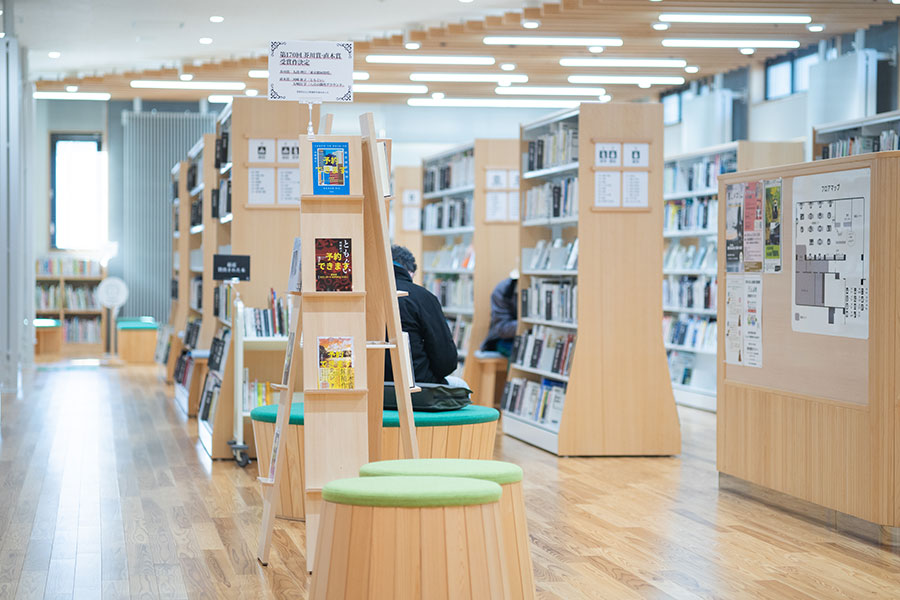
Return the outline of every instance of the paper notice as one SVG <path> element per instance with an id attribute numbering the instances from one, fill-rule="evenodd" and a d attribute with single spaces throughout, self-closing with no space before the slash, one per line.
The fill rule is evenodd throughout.
<path id="1" fill-rule="evenodd" d="M 625 143 L 623 146 L 623 166 L 628 167 L 649 167 L 649 144 L 645 143 Z"/>
<path id="2" fill-rule="evenodd" d="M 275 204 L 275 168 L 248 168 L 248 205 Z"/>
<path id="3" fill-rule="evenodd" d="M 421 211 L 419 207 L 405 206 L 402 211 L 402 227 L 404 231 L 416 231 L 420 230 Z"/>
<path id="4" fill-rule="evenodd" d="M 278 168 L 278 187 L 277 200 L 278 204 L 300 204 L 300 168 Z"/>
<path id="5" fill-rule="evenodd" d="M 649 195 L 648 191 L 649 173 L 645 171 L 640 171 L 636 172 L 622 172 L 622 206 L 633 208 L 645 208 L 649 207 Z"/>
<path id="6" fill-rule="evenodd" d="M 487 192 L 485 196 L 486 197 L 485 214 L 485 222 L 505 221 L 507 217 L 508 192 Z"/>
<path id="7" fill-rule="evenodd" d="M 618 208 L 621 204 L 621 173 L 617 171 L 599 171 L 595 173 L 595 191 L 594 206 L 604 208 Z"/>
<path id="8" fill-rule="evenodd" d="M 413 206 L 417 207 L 420 206 L 421 200 L 421 194 L 420 190 L 416 189 L 404 189 L 402 192 L 402 202 L 404 206 Z"/>
<path id="9" fill-rule="evenodd" d="M 764 195 L 763 182 L 747 182 L 744 186 L 744 201 L 743 218 L 744 234 L 743 262 L 744 272 L 759 272 L 763 271 L 764 245 Z"/>
<path id="10" fill-rule="evenodd" d="M 761 274 L 745 274 L 744 279 L 744 314 L 742 332 L 742 353 L 741 358 L 743 366 L 761 368 L 763 364 L 762 333 L 762 312 L 763 282 Z"/>
<path id="11" fill-rule="evenodd" d="M 743 217 L 744 183 L 727 185 L 726 195 L 725 239 L 726 251 L 726 272 L 735 273 L 743 271 Z"/>
<path id="12" fill-rule="evenodd" d="M 290 138 L 286 139 L 277 139 L 278 151 L 277 161 L 280 163 L 299 163 L 299 138 Z"/>
<path id="13" fill-rule="evenodd" d="M 520 174 L 518 169 L 513 170 L 508 170 L 508 187 L 511 189 L 519 189 L 519 182 Z"/>
<path id="14" fill-rule="evenodd" d="M 619 143 L 595 143 L 595 166 L 610 167 L 620 167 L 622 164 L 622 145 Z"/>
<path id="15" fill-rule="evenodd" d="M 726 277 L 725 304 L 725 363 L 740 365 L 742 360 L 743 344 L 742 328 L 744 316 L 744 275 L 728 273 Z"/>
<path id="16" fill-rule="evenodd" d="M 250 138 L 248 141 L 248 162 L 276 162 L 276 144 L 275 139 L 262 139 Z"/>
<path id="17" fill-rule="evenodd" d="M 520 213 L 519 209 L 520 197 L 518 191 L 508 192 L 508 220 L 518 222 L 520 218 Z"/>
<path id="18" fill-rule="evenodd" d="M 486 170 L 486 189 L 506 189 L 508 186 L 508 174 L 507 170 L 493 169 Z"/>

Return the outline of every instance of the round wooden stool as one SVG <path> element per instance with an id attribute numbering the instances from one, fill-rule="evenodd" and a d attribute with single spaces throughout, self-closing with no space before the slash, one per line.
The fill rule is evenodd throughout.
<path id="1" fill-rule="evenodd" d="M 414 600 L 438 598 L 510 600 L 502 541 L 500 505 L 501 487 L 495 483 L 483 480 L 445 477 L 365 477 L 333 481 L 325 486 L 322 493 L 323 504 L 310 591 L 310 600 L 373 599 Z"/>
<path id="2" fill-rule="evenodd" d="M 516 465 L 502 461 L 431 458 L 427 459 L 393 460 L 370 463 L 360 468 L 361 477 L 402 476 L 412 477 L 431 476 L 458 477 L 486 480 L 502 485 L 503 493 L 500 503 L 503 522 L 503 534 L 504 552 L 509 573 L 511 597 L 517 599 L 534 599 L 535 592 L 524 501 L 521 484 L 523 476 L 522 469 Z"/>

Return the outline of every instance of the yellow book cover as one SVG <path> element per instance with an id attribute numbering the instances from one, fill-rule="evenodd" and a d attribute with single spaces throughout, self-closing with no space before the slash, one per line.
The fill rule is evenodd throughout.
<path id="1" fill-rule="evenodd" d="M 318 337 L 318 389 L 355 389 L 353 362 L 353 337 L 326 337 Z"/>

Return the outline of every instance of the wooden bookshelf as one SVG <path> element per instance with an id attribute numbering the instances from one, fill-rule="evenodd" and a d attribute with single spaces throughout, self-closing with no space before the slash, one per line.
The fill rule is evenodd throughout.
<path id="1" fill-rule="evenodd" d="M 72 318 L 97 320 L 99 329 L 99 338 L 95 341 L 67 341 L 64 333 L 59 351 L 45 358 L 54 358 L 60 356 L 101 356 L 105 351 L 107 322 L 106 311 L 98 304 L 92 304 L 81 307 L 69 306 L 66 293 L 68 289 L 79 290 L 95 289 L 106 275 L 106 271 L 98 261 L 79 255 L 61 252 L 52 252 L 42 259 L 38 259 L 36 266 L 35 287 L 36 300 L 35 305 L 35 316 L 39 318 L 56 319 L 63 325 Z M 93 274 L 81 274 L 67 273 L 70 269 L 69 265 L 73 261 L 86 261 L 93 264 L 92 269 L 96 269 Z M 42 290 L 53 286 L 57 288 L 55 301 L 42 306 L 38 299 Z M 42 271 L 41 263 L 48 259 L 56 262 L 53 274 Z"/>
<path id="2" fill-rule="evenodd" d="M 419 262 L 425 287 L 437 293 L 430 282 L 442 278 L 471 283 L 471 294 L 459 301 L 442 302 L 447 319 L 460 320 L 470 330 L 461 338 L 467 340 L 459 345 L 460 368 L 456 372 L 472 386 L 477 386 L 479 377 L 473 363 L 474 355 L 487 335 L 491 320 L 490 297 L 495 286 L 509 275 L 518 265 L 518 217 L 514 210 L 518 194 L 518 140 L 477 139 L 472 142 L 424 159 L 422 168 L 423 198 L 422 254 Z M 471 199 L 470 213 L 462 223 L 445 223 L 446 227 L 434 228 L 427 215 L 437 204 L 464 198 Z M 474 268 L 446 262 L 446 247 L 455 245 L 470 246 L 474 255 Z M 452 163 L 463 172 L 455 175 L 442 187 L 439 180 L 427 188 L 427 171 Z M 488 177 L 494 172 L 503 173 L 503 183 L 489 187 Z M 489 213 L 489 201 L 498 208 L 502 201 L 504 210 Z M 510 203 L 514 209 L 510 215 Z"/>
<path id="3" fill-rule="evenodd" d="M 873 152 L 876 143 L 880 151 L 900 150 L 900 110 L 852 120 L 824 124 L 812 127 L 812 160 L 819 160 L 827 157 L 832 158 Z"/>
<path id="4" fill-rule="evenodd" d="M 399 167 L 393 169 L 393 195 L 391 215 L 392 225 L 392 243 L 407 247 L 413 254 L 418 262 L 423 261 L 423 239 L 421 229 L 422 183 L 422 168 L 413 166 Z M 415 275 L 414 282 L 421 285 L 423 280 L 423 269 L 419 268 Z M 418 215 L 414 220 L 412 217 L 414 213 Z"/>
<path id="5" fill-rule="evenodd" d="M 662 216 L 662 113 L 660 105 L 582 103 L 579 109 L 561 112 L 521 126 L 520 151 L 522 170 L 520 247 L 523 251 L 519 297 L 541 270 L 530 270 L 530 250 L 542 240 L 562 239 L 565 244 L 579 240 L 577 267 L 560 270 L 559 278 L 577 283 L 575 320 L 553 330 L 577 336 L 570 371 L 566 374 L 543 370 L 527 365 L 511 365 L 509 381 L 520 378 L 540 384 L 543 378 L 567 385 L 558 428 L 521 412 L 512 412 L 504 396 L 503 432 L 558 455 L 604 456 L 617 455 L 670 455 L 680 453 L 680 431 L 657 318 L 662 309 L 657 281 L 662 268 L 663 241 L 658 229 Z M 599 143 L 648 143 L 647 184 L 648 207 L 601 208 L 594 205 L 595 172 L 610 169 L 594 166 L 595 144 Z M 562 217 L 533 210 L 535 195 L 557 183 L 575 198 L 570 211 Z M 577 132 L 577 142 L 555 146 L 574 150 L 549 155 L 529 167 L 529 143 L 555 134 L 557 140 L 573 140 L 572 130 Z M 520 310 L 519 335 L 537 325 Z M 637 169 L 621 167 L 622 173 Z M 577 176 L 577 183 L 566 179 Z"/>
<path id="6" fill-rule="evenodd" d="M 167 330 L 169 334 L 168 349 L 164 356 L 165 360 L 164 369 L 166 383 L 174 383 L 175 364 L 183 348 L 182 338 L 188 314 L 188 295 L 190 275 L 190 235 L 180 235 L 190 229 L 190 199 L 187 187 L 187 172 L 189 164 L 185 159 L 175 164 L 170 171 L 170 201 L 172 209 L 172 249 L 173 263 L 170 294 L 172 297 Z"/>
<path id="7" fill-rule="evenodd" d="M 701 335 L 697 344 L 676 344 L 669 335 L 665 340 L 676 403 L 711 411 L 716 411 L 716 338 L 711 327 L 716 321 L 716 264 L 718 192 L 717 177 L 722 174 L 754 168 L 795 163 L 803 161 L 803 142 L 763 142 L 738 141 L 665 158 L 663 196 L 664 203 L 663 228 L 665 251 L 663 267 L 663 319 L 676 323 L 679 319 L 708 334 L 706 343 Z"/>

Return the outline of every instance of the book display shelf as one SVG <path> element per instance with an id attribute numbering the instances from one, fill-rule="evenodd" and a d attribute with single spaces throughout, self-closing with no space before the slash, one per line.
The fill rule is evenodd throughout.
<path id="1" fill-rule="evenodd" d="M 189 205 L 187 184 L 188 160 L 183 160 L 175 164 L 170 171 L 170 201 L 172 208 L 172 250 L 173 264 L 170 288 L 171 304 L 168 324 L 160 333 L 168 338 L 162 342 L 165 346 L 157 355 L 157 359 L 164 367 L 164 375 L 166 383 L 174 383 L 175 367 L 183 349 L 183 341 L 188 315 L 188 296 L 190 276 L 190 237 L 187 233 L 190 228 L 190 211 L 182 208 Z"/>
<path id="2" fill-rule="evenodd" d="M 394 194 L 391 201 L 390 228 L 392 243 L 404 246 L 411 251 L 420 264 L 423 260 L 423 238 L 421 229 L 422 207 L 422 171 L 420 167 L 410 166 L 402 167 L 398 166 L 393 169 L 393 190 Z M 415 283 L 421 285 L 423 281 L 423 270 L 420 266 L 413 279 Z"/>
<path id="3" fill-rule="evenodd" d="M 490 297 L 495 286 L 509 275 L 518 264 L 518 140 L 477 139 L 472 143 L 423 159 L 422 253 L 420 262 L 424 286 L 435 294 L 440 301 L 458 349 L 460 365 L 455 373 L 472 385 L 476 385 L 471 359 L 488 333 L 491 318 Z"/>
<path id="4" fill-rule="evenodd" d="M 521 263 L 519 327 L 508 380 L 501 403 L 504 433 L 559 455 L 671 455 L 680 452 L 680 431 L 656 315 L 662 311 L 657 282 L 662 265 L 662 239 L 658 232 L 662 214 L 662 115 L 659 105 L 582 103 L 579 109 L 562 112 L 521 127 Z M 642 147 L 638 169 L 622 160 L 625 145 Z M 642 182 L 635 191 L 628 182 Z"/>
<path id="5" fill-rule="evenodd" d="M 665 245 L 663 264 L 663 336 L 676 403 L 711 411 L 716 409 L 717 260 L 718 175 L 758 167 L 801 162 L 803 155 L 803 142 L 776 143 L 739 141 L 665 158 L 663 196 L 664 201 L 663 234 Z"/>
<path id="6" fill-rule="evenodd" d="M 96 287 L 106 274 L 99 261 L 63 253 L 52 253 L 47 256 L 36 260 L 35 313 L 36 318 L 53 319 L 61 321 L 63 342 L 58 353 L 63 356 L 101 355 L 105 350 L 106 314 L 95 297 Z"/>
<path id="7" fill-rule="evenodd" d="M 813 160 L 852 156 L 871 152 L 900 150 L 900 111 L 893 111 L 862 118 L 825 124 L 813 127 L 812 137 L 813 143 Z"/>

